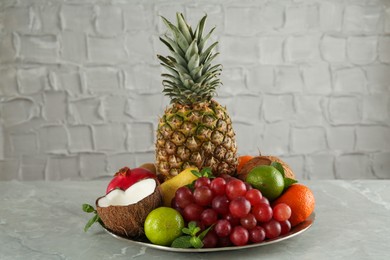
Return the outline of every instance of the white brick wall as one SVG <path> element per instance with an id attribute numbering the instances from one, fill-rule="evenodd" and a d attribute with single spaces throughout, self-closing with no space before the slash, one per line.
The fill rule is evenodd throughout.
<path id="1" fill-rule="evenodd" d="M 209 14 L 208 27 L 217 26 L 214 39 L 219 41 L 220 61 L 224 64 L 223 83 L 218 100 L 227 107 L 233 119 L 240 154 L 272 154 L 280 156 L 292 166 L 299 178 L 307 179 L 362 178 L 390 178 L 390 0 L 353 0 L 349 1 L 317 0 L 293 1 L 205 0 L 195 1 L 183 0 L 172 2 L 164 0 L 142 1 L 99 0 L 77 1 L 53 0 L 44 1 L 36 0 L 26 1 L 8 0 L 0 3 L 0 180 L 38 180 L 89 179 L 112 174 L 119 168 L 126 165 L 133 167 L 148 161 L 153 161 L 156 124 L 169 100 L 161 95 L 161 70 L 155 54 L 168 52 L 157 37 L 166 31 L 158 15 L 173 19 L 176 11 L 184 12 L 191 23 L 196 22 L 205 12 Z"/>

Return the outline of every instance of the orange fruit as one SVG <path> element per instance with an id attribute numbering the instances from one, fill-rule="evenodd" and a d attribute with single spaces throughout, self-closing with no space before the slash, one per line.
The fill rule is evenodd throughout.
<path id="1" fill-rule="evenodd" d="M 238 159 L 237 173 L 239 174 L 243 166 L 249 161 L 254 158 L 254 156 L 246 155 L 242 156 L 239 156 Z"/>
<path id="2" fill-rule="evenodd" d="M 295 226 L 302 222 L 311 215 L 314 210 L 315 206 L 315 199 L 313 194 L 311 190 L 306 186 L 302 184 L 293 184 L 278 198 L 271 204 L 274 206 L 280 203 L 284 203 L 288 205 L 291 209 L 292 213 L 290 219 L 291 226 Z"/>

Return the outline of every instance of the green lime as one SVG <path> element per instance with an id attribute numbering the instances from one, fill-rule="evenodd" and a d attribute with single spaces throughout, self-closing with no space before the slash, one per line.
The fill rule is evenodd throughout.
<path id="1" fill-rule="evenodd" d="M 246 182 L 250 184 L 255 188 L 261 191 L 262 195 L 272 201 L 281 195 L 283 191 L 284 187 L 284 180 L 283 176 L 276 168 L 272 166 L 262 165 L 263 166 L 258 166 L 252 169 L 248 174 L 246 178 Z"/>
<path id="2" fill-rule="evenodd" d="M 147 217 L 144 223 L 144 228 L 146 237 L 154 244 L 166 246 L 170 246 L 174 240 L 182 234 L 182 230 L 184 227 L 184 220 L 180 213 L 176 210 L 172 208 L 166 207 L 159 207 L 150 212 Z"/>

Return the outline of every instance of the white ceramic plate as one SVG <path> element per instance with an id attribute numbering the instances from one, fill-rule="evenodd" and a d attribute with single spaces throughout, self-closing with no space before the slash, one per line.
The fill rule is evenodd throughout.
<path id="1" fill-rule="evenodd" d="M 186 249 L 169 247 L 165 246 L 155 245 L 149 242 L 133 240 L 129 238 L 120 236 L 110 231 L 103 227 L 107 233 L 118 239 L 127 241 L 131 244 L 157 249 L 165 251 L 176 252 L 199 252 L 197 253 L 205 252 L 214 252 L 223 251 L 238 250 L 268 245 L 276 243 L 293 237 L 301 234 L 307 230 L 311 227 L 315 220 L 315 213 L 313 212 L 305 221 L 296 226 L 288 233 L 282 236 L 272 239 L 266 240 L 260 243 L 253 244 L 249 244 L 244 246 L 217 247 L 218 248 L 199 248 L 201 249 L 190 248 Z"/>

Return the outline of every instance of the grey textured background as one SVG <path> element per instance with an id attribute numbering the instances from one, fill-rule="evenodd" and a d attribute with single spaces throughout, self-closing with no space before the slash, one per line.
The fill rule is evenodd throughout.
<path id="1" fill-rule="evenodd" d="M 157 53 L 167 54 L 157 37 L 166 31 L 158 15 L 173 19 L 176 11 L 183 12 L 192 25 L 205 13 L 209 15 L 207 29 L 217 25 L 214 38 L 219 41 L 220 61 L 224 66 L 222 78 L 224 84 L 219 90 L 218 101 L 227 107 L 232 117 L 240 154 L 271 154 L 280 156 L 291 165 L 299 179 L 325 179 L 390 178 L 390 1 L 338 0 L 225 1 L 219 0 L 196 1 L 54 0 L 34 0 L 28 1 L 0 0 L 0 180 L 38 180 L 89 179 L 112 174 L 119 168 L 126 165 L 132 167 L 154 159 L 155 132 L 158 119 L 169 102 L 161 93 L 161 69 L 156 58 Z"/>

